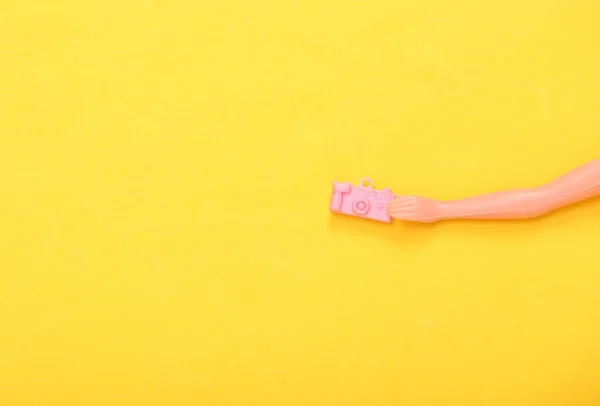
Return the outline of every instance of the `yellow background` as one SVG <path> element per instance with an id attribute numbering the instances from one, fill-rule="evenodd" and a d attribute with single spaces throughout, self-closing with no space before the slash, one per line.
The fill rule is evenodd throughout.
<path id="1" fill-rule="evenodd" d="M 449 198 L 541 183 L 600 155 L 600 5 L 594 0 L 480 1 L 384 0 L 366 1 L 196 0 L 50 1 L 0 0 L 0 406 L 238 405 L 579 406 L 600 405 L 600 201 L 590 201 L 538 220 L 519 222 L 454 222 L 430 225 L 382 224 L 331 215 L 328 210 L 331 182 L 373 177 L 376 187 L 391 187 L 395 192 Z"/>

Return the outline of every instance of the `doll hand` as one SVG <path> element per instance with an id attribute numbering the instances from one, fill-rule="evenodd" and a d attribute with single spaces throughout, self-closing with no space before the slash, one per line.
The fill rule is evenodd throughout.
<path id="1" fill-rule="evenodd" d="M 441 214 L 436 200 L 417 196 L 397 196 L 397 198 L 388 205 L 388 213 L 393 217 L 397 219 L 408 221 L 427 223 L 433 222 L 441 219 Z"/>

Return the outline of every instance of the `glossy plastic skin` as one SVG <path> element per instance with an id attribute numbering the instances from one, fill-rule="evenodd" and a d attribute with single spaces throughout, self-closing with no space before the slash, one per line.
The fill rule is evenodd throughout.
<path id="1" fill-rule="evenodd" d="M 333 188 L 330 209 L 333 212 L 363 218 L 374 220 L 386 223 L 391 223 L 392 219 L 388 211 L 388 205 L 396 196 L 392 193 L 390 189 L 377 190 L 373 188 L 371 179 L 367 178 L 363 178 L 358 185 L 352 185 L 347 182 L 333 182 Z"/>
<path id="2" fill-rule="evenodd" d="M 449 201 L 443 201 L 417 196 L 399 196 L 389 204 L 388 211 L 392 217 L 402 220 L 427 223 L 443 220 L 458 219 L 524 219 L 538 217 L 563 207 L 600 195 L 600 159 L 596 159 L 544 185 L 530 188 L 509 190 L 462 199 Z"/>

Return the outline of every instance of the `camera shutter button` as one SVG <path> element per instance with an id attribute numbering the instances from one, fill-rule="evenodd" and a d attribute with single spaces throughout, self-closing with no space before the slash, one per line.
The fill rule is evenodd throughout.
<path id="1" fill-rule="evenodd" d="M 364 198 L 360 198 L 355 200 L 354 199 L 352 207 L 354 212 L 360 215 L 365 215 L 363 214 L 369 213 L 368 212 L 370 208 L 370 203 L 368 199 Z"/>

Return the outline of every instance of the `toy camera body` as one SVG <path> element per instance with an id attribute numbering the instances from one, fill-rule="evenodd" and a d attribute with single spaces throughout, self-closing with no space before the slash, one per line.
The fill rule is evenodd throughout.
<path id="1" fill-rule="evenodd" d="M 374 220 L 386 223 L 391 223 L 392 219 L 387 210 L 388 204 L 397 197 L 389 189 L 377 190 L 372 187 L 373 184 L 370 178 L 363 178 L 358 185 L 353 185 L 347 182 L 342 183 L 335 181 L 333 183 L 333 190 L 330 208 L 332 212 L 363 218 Z"/>

